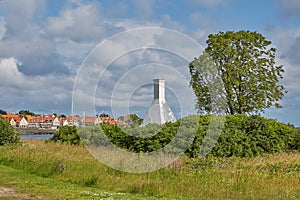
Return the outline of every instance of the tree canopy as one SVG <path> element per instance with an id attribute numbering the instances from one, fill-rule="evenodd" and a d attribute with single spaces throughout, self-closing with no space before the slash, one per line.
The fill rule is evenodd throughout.
<path id="1" fill-rule="evenodd" d="M 36 114 L 28 110 L 20 110 L 19 113 L 19 115 L 25 116 L 26 115 L 36 116 L 34 115 Z"/>
<path id="2" fill-rule="evenodd" d="M 218 106 L 215 102 L 224 100 L 226 113 L 232 114 L 257 113 L 262 112 L 267 108 L 274 106 L 278 108 L 282 106 L 279 103 L 286 91 L 283 86 L 279 84 L 279 80 L 284 77 L 281 75 L 284 73 L 283 66 L 275 64 L 275 57 L 276 49 L 271 46 L 271 41 L 266 40 L 264 36 L 257 32 L 245 31 L 239 31 L 237 32 L 229 31 L 227 32 L 220 32 L 216 34 L 209 34 L 207 42 L 207 46 L 204 51 L 199 57 L 194 59 L 189 65 L 191 77 L 190 83 L 197 97 L 196 108 L 200 113 L 211 113 L 213 110 L 213 106 Z M 215 88 L 222 88 L 218 90 L 214 92 Z"/>
<path id="3" fill-rule="evenodd" d="M 109 114 L 102 112 L 104 113 L 102 113 L 98 116 L 103 117 L 110 117 Z"/>
<path id="4" fill-rule="evenodd" d="M 0 110 L 0 114 L 2 115 L 6 115 L 7 113 L 7 112 L 1 109 Z"/>

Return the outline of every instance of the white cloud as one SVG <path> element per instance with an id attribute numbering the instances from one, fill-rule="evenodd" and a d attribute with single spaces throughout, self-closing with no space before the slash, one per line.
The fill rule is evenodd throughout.
<path id="1" fill-rule="evenodd" d="M 7 23 L 7 29 L 8 27 L 10 33 L 19 34 L 24 34 L 24 29 L 28 29 L 29 26 L 33 26 L 32 20 L 35 20 L 35 23 L 39 21 L 41 17 L 43 17 L 45 10 L 46 5 L 46 1 L 44 0 L 21 0 L 23 1 L 15 0 L 8 0 L 10 1 L 5 1 L 1 3 L 1 6 L 3 6 L 3 9 Z"/>
<path id="2" fill-rule="evenodd" d="M 278 116 L 281 121 L 293 123 L 299 125 L 299 122 L 295 118 L 298 114 L 297 115 L 298 110 L 296 109 L 300 107 L 300 92 L 299 88 L 300 66 L 300 60 L 296 58 L 298 53 L 300 49 L 300 28 L 287 28 L 279 26 L 269 30 L 266 35 L 268 40 L 272 41 L 272 44 L 277 48 L 276 57 L 277 57 L 276 62 L 277 65 L 282 65 L 285 71 L 283 74 L 283 79 L 279 81 L 285 88 L 288 92 L 283 98 L 281 102 L 283 108 L 279 110 L 269 109 L 266 114 L 270 117 Z"/>
<path id="3" fill-rule="evenodd" d="M 182 32 L 186 32 L 186 28 L 184 26 L 177 22 L 173 20 L 172 20 L 170 16 L 166 14 L 165 14 L 160 17 L 160 26 L 166 28 L 168 28 Z"/>
<path id="4" fill-rule="evenodd" d="M 106 22 L 100 14 L 99 5 L 95 3 L 90 3 L 88 4 L 80 5 L 73 8 L 68 8 L 62 11 L 58 17 L 52 17 L 48 18 L 48 22 L 46 30 L 48 34 L 52 35 L 54 37 L 58 37 L 71 39 L 77 41 L 91 41 L 95 40 L 98 41 L 104 37 L 108 36 L 115 32 L 119 32 L 119 28 L 112 25 Z"/>
<path id="5" fill-rule="evenodd" d="M 3 17 L 0 17 L 0 41 L 5 37 L 6 31 L 6 23 Z"/>
<path id="6" fill-rule="evenodd" d="M 36 112 L 44 112 L 55 111 L 59 113 L 62 112 L 70 112 L 70 108 L 71 96 L 73 81 L 74 78 L 62 75 L 63 76 L 57 76 L 52 75 L 44 76 L 27 76 L 22 73 L 19 69 L 20 65 L 19 61 L 14 58 L 4 58 L 0 60 L 0 93 L 5 94 L 5 98 L 0 98 L 0 105 L 10 111 L 16 112 L 17 110 L 24 109 L 31 109 Z"/>
<path id="7" fill-rule="evenodd" d="M 0 75 L 1 85 L 17 85 L 21 82 L 24 82 L 24 77 L 22 73 L 20 72 L 19 71 L 17 66 L 18 64 L 16 59 L 12 58 L 9 58 L 5 59 L 1 59 L 0 62 Z"/>

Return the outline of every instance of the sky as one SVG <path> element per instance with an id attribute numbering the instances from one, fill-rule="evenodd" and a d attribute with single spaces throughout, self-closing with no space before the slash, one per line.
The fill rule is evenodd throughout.
<path id="1" fill-rule="evenodd" d="M 166 97 L 177 118 L 195 113 L 195 97 L 187 84 L 189 80 L 188 61 L 180 56 L 162 49 L 143 48 L 143 44 L 136 39 L 142 36 L 152 45 L 162 45 L 167 44 L 174 47 L 179 52 L 186 47 L 186 36 L 195 41 L 205 48 L 208 35 L 217 33 L 221 31 L 233 31 L 244 30 L 257 31 L 265 36 L 277 50 L 276 55 L 276 64 L 284 66 L 284 78 L 279 82 L 285 86 L 288 92 L 280 102 L 283 108 L 279 109 L 271 108 L 261 115 L 286 123 L 290 123 L 300 127 L 300 90 L 298 86 L 300 74 L 300 0 L 254 0 L 250 1 L 240 0 L 120 0 L 101 1 L 93 0 L 1 0 L 0 8 L 0 108 L 8 112 L 17 112 L 23 109 L 29 110 L 40 114 L 47 113 L 70 114 L 74 113 L 74 94 L 76 83 L 81 83 L 78 77 L 85 65 L 99 63 L 111 56 L 115 59 L 105 68 L 98 67 L 89 68 L 83 83 L 85 89 L 93 88 L 94 95 L 90 96 L 79 93 L 75 95 L 87 102 L 92 102 L 96 113 L 109 113 L 115 117 L 129 113 L 136 113 L 143 118 L 153 98 L 152 83 L 152 78 L 165 78 L 167 88 Z M 136 36 L 117 41 L 112 41 L 117 35 L 142 28 L 144 32 Z M 146 27 L 160 27 L 166 30 L 165 34 L 148 35 Z M 95 49 L 105 43 L 110 45 L 101 54 Z M 142 45 L 137 49 L 128 49 L 127 45 Z M 167 33 L 167 30 L 176 31 L 181 37 Z M 96 85 L 90 85 L 90 80 L 97 80 Z M 119 54 L 125 49 L 126 54 Z M 103 73 L 99 74 L 102 69 Z"/>

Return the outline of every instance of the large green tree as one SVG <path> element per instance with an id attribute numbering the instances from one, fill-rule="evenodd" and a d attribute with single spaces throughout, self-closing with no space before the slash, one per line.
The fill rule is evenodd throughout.
<path id="1" fill-rule="evenodd" d="M 272 106 L 281 107 L 279 102 L 286 91 L 283 86 L 279 84 L 279 80 L 283 77 L 283 66 L 275 64 L 275 56 L 276 50 L 264 36 L 257 32 L 245 31 L 241 31 L 235 32 L 230 31 L 226 32 L 220 32 L 217 34 L 210 34 L 206 42 L 207 46 L 202 55 L 192 61 L 189 66 L 191 77 L 190 83 L 197 97 L 196 109 L 201 113 L 210 113 L 216 110 L 217 107 L 223 104 L 225 112 L 230 114 L 257 113 L 262 112 L 267 108 Z"/>

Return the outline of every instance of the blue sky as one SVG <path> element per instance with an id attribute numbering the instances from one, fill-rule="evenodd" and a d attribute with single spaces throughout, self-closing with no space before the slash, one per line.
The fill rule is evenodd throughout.
<path id="1" fill-rule="evenodd" d="M 267 0 L 263 1 L 227 0 L 187 0 L 183 1 L 175 0 L 112 0 L 108 1 L 68 0 L 1 0 L 0 5 L 0 93 L 0 108 L 10 112 L 16 112 L 21 109 L 28 109 L 38 113 L 58 113 L 71 114 L 73 85 L 83 60 L 96 45 L 117 33 L 143 27 L 159 27 L 172 29 L 187 35 L 195 40 L 204 47 L 208 34 L 232 30 L 248 30 L 260 32 L 277 48 L 277 64 L 283 64 L 285 71 L 284 78 L 281 82 L 289 92 L 282 100 L 282 109 L 268 109 L 264 115 L 286 123 L 292 123 L 300 127 L 300 89 L 298 89 L 300 73 L 300 2 L 296 0 Z M 105 96 L 114 84 L 113 80 L 120 78 L 121 74 L 135 65 L 161 61 L 166 65 L 173 65 L 183 70 L 188 70 L 186 63 L 173 56 L 167 55 L 163 52 L 148 51 L 136 52 L 125 55 L 115 62 L 107 72 L 107 77 L 103 78 L 108 86 L 99 83 L 95 98 L 97 112 L 112 112 L 109 102 L 102 103 L 109 100 L 110 96 Z M 142 118 L 152 99 L 150 77 L 141 77 L 150 80 L 148 83 L 131 91 L 135 83 L 129 80 L 122 85 L 123 92 L 133 94 L 127 102 L 130 106 L 127 112 L 137 112 Z M 172 86 L 179 88 L 170 76 L 169 84 L 170 88 L 167 93 L 168 100 L 176 115 L 192 113 L 193 105 L 189 102 L 183 102 L 182 108 L 178 110 L 178 100 L 172 91 Z M 125 114 L 126 109 L 121 107 L 126 105 L 115 103 L 120 110 L 117 114 Z M 188 99 L 194 99 L 192 95 L 188 92 Z M 130 66 L 123 66 L 127 61 Z"/>

